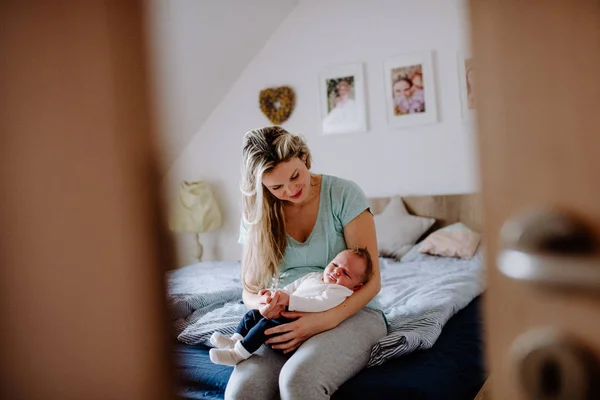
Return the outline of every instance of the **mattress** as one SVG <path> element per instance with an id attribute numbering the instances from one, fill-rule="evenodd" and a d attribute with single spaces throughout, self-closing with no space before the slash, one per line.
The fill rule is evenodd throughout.
<path id="1" fill-rule="evenodd" d="M 341 386 L 332 399 L 383 399 L 472 400 L 485 381 L 483 360 L 482 325 L 480 315 L 480 297 L 476 297 L 472 302 L 449 319 L 436 342 L 430 349 L 418 351 L 387 361 L 383 365 L 365 369 Z M 179 394 L 181 399 L 223 399 L 223 394 L 233 367 L 212 364 L 208 358 L 208 347 L 201 345 L 193 346 L 180 343 L 174 343 L 174 357 L 179 384 Z"/>

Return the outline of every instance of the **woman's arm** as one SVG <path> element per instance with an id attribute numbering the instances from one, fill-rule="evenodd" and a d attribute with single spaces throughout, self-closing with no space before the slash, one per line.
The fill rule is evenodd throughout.
<path id="1" fill-rule="evenodd" d="M 278 297 L 272 297 L 270 291 L 266 289 L 262 289 L 256 293 L 249 290 L 245 287 L 243 287 L 242 298 L 245 305 L 249 309 L 258 309 L 263 317 L 268 319 L 279 318 L 285 307 L 277 304 Z M 251 270 L 250 266 L 244 263 L 252 262 L 250 257 L 248 257 L 248 248 L 249 244 L 243 238 L 244 246 L 242 260 L 242 279 L 244 279 L 243 275 L 248 273 L 248 270 Z M 240 236 L 244 238 L 247 236 L 245 226 L 242 221 L 240 232 Z"/>
<path id="2" fill-rule="evenodd" d="M 284 333 L 268 340 L 267 343 L 274 344 L 273 349 L 282 349 L 286 353 L 293 351 L 307 339 L 314 335 L 334 328 L 364 307 L 379 291 L 381 287 L 381 282 L 378 258 L 378 250 L 373 215 L 366 209 L 343 228 L 347 248 L 358 247 L 366 248 L 371 256 L 373 264 L 373 275 L 367 284 L 350 296 L 340 305 L 332 309 L 318 313 L 283 312 L 282 315 L 289 318 L 298 318 L 296 321 L 269 329 L 264 333 L 268 335 Z"/>
<path id="3" fill-rule="evenodd" d="M 349 297 L 340 305 L 324 313 L 331 322 L 331 329 L 335 327 L 348 318 L 360 310 L 374 298 L 379 292 L 381 288 L 381 282 L 375 226 L 373 216 L 367 209 L 344 227 L 344 234 L 346 243 L 348 248 L 352 248 L 357 247 L 366 248 L 371 257 L 373 265 L 373 273 L 370 280 L 359 290 Z"/>
<path id="4" fill-rule="evenodd" d="M 258 309 L 260 305 L 260 299 L 262 295 L 258 293 L 253 293 L 245 289 L 243 289 L 242 298 L 245 305 L 249 310 L 254 309 Z"/>

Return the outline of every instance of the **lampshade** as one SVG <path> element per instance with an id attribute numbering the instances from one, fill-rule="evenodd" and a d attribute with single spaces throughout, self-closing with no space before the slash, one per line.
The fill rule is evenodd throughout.
<path id="1" fill-rule="evenodd" d="M 215 230 L 222 226 L 222 214 L 214 195 L 208 184 L 202 181 L 194 182 L 182 181 L 177 199 L 171 211 L 169 225 L 171 230 L 179 232 L 187 232 L 200 233 Z"/>

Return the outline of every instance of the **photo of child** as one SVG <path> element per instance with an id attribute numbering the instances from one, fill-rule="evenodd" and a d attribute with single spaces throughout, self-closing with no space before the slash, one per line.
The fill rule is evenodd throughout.
<path id="1" fill-rule="evenodd" d="M 386 100 L 386 110 L 389 126 L 397 128 L 407 128 L 425 124 L 437 123 L 437 104 L 435 90 L 435 79 L 433 69 L 432 51 L 416 53 L 407 54 L 388 59 L 384 64 Z"/>
<path id="2" fill-rule="evenodd" d="M 424 87 L 422 64 L 394 68 L 390 70 L 392 84 L 393 108 L 393 112 L 394 116 L 398 116 L 422 113 L 426 112 L 426 103 Z"/>
<path id="3" fill-rule="evenodd" d="M 343 106 L 346 102 L 350 100 L 354 100 L 354 76 L 348 76 L 332 79 L 328 79 L 327 82 L 328 110 L 329 113 L 337 106 Z"/>
<path id="4" fill-rule="evenodd" d="M 323 126 L 325 131 L 345 129 L 352 130 L 357 129 L 359 122 L 359 110 L 356 102 L 354 85 L 355 81 L 354 76 L 346 76 L 344 77 L 334 78 L 326 80 L 327 94 L 327 115 L 323 121 Z"/>
<path id="5" fill-rule="evenodd" d="M 321 132 L 326 135 L 367 132 L 367 123 L 363 63 L 345 65 L 328 67 L 319 73 L 319 100 Z"/>

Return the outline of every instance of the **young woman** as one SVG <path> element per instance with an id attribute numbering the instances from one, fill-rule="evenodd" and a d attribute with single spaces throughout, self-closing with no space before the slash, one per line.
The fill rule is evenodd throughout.
<path id="1" fill-rule="evenodd" d="M 282 316 L 296 320 L 270 329 L 264 333 L 272 336 L 267 342 L 273 349 L 282 350 L 283 354 L 263 346 L 249 359 L 236 365 L 227 387 L 225 395 L 226 399 L 268 399 L 280 397 L 284 399 L 327 399 L 348 379 L 363 369 L 369 359 L 371 348 L 387 332 L 384 318 L 373 299 L 380 289 L 380 276 L 377 245 L 373 218 L 364 194 L 358 186 L 350 181 L 326 175 L 310 174 L 311 158 L 309 150 L 303 140 L 279 127 L 268 127 L 247 132 L 244 139 L 242 175 L 243 215 L 239 240 L 244 244 L 244 255 L 242 263 L 243 299 L 248 309 L 258 309 L 263 316 L 270 319 Z M 373 276 L 364 287 L 335 308 L 317 313 L 285 312 L 284 307 L 269 303 L 269 296 L 258 296 L 260 289 L 276 286 L 282 287 L 310 272 L 321 271 L 343 249 L 356 247 L 367 248 L 373 261 Z"/>

